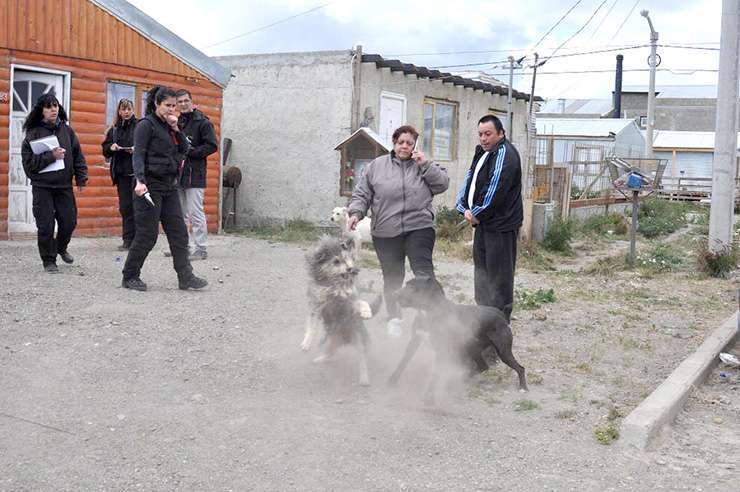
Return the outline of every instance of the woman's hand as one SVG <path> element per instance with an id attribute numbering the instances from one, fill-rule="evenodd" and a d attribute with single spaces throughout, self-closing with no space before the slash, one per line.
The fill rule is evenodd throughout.
<path id="1" fill-rule="evenodd" d="M 423 165 L 427 163 L 428 162 L 424 154 L 421 150 L 414 150 L 412 153 L 411 158 L 415 161 L 417 165 Z"/>
<path id="2" fill-rule="evenodd" d="M 134 150 L 134 147 L 132 146 L 128 149 L 126 149 L 126 153 L 127 152 L 131 154 L 133 154 Z"/>
<path id="3" fill-rule="evenodd" d="M 135 194 L 140 197 L 144 195 L 148 190 L 146 184 L 141 182 L 137 180 L 136 185 L 134 189 Z"/>
<path id="4" fill-rule="evenodd" d="M 112 143 L 110 148 L 112 152 L 113 151 L 117 151 L 120 150 L 120 146 L 116 143 Z"/>
<path id="5" fill-rule="evenodd" d="M 174 115 L 168 115 L 167 114 L 166 119 L 167 122 L 174 131 L 178 131 L 178 125 L 177 127 L 178 117 Z"/>
<path id="6" fill-rule="evenodd" d="M 54 155 L 55 160 L 63 159 L 66 153 L 65 149 L 61 148 L 62 147 L 58 147 L 52 150 L 53 157 Z"/>
<path id="7" fill-rule="evenodd" d="M 357 225 L 359 221 L 359 216 L 355 215 L 351 215 L 348 220 L 347 225 L 348 230 L 353 231 L 355 230 Z"/>

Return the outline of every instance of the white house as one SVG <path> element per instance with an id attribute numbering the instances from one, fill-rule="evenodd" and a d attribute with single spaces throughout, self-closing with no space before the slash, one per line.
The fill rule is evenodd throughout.
<path id="1" fill-rule="evenodd" d="M 350 190 L 345 186 L 350 168 L 342 163 L 336 145 L 362 127 L 371 128 L 387 146 L 394 129 L 404 124 L 414 125 L 421 134 L 420 148 L 433 160 L 446 168 L 451 179 L 449 191 L 437 198 L 437 204 L 452 206 L 478 142 L 477 121 L 483 115 L 493 113 L 506 120 L 508 89 L 503 86 L 441 72 L 362 52 L 360 47 L 354 50 L 229 56 L 216 59 L 231 70 L 234 77 L 224 93 L 223 135 L 233 140 L 229 163 L 240 167 L 244 177 L 239 195 L 238 214 L 240 225 L 281 221 L 298 218 L 314 222 L 325 222 L 333 206 L 346 203 Z M 526 136 L 527 95 L 514 90 L 512 139 L 523 153 Z"/>

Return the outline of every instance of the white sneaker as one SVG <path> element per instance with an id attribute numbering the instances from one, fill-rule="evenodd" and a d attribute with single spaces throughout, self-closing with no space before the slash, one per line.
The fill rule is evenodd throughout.
<path id="1" fill-rule="evenodd" d="M 402 320 L 399 318 L 393 318 L 388 321 L 387 326 L 387 332 L 390 337 L 397 338 L 402 335 Z"/>

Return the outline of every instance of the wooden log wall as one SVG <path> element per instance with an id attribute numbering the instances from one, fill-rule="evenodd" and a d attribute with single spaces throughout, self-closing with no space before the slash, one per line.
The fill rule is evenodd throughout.
<path id="1" fill-rule="evenodd" d="M 137 114 L 140 118 L 138 99 L 141 93 L 155 85 L 166 85 L 176 89 L 185 88 L 192 93 L 195 105 L 209 117 L 220 141 L 222 88 L 119 21 L 86 0 L 63 0 L 52 2 L 25 0 L 0 0 L 0 9 L 9 5 L 7 24 L 0 20 L 0 93 L 11 95 L 10 78 L 12 64 L 63 71 L 71 74 L 70 105 L 67 109 L 71 126 L 78 135 L 89 169 L 89 186 L 77 199 L 79 214 L 76 234 L 90 236 L 119 235 L 121 227 L 116 190 L 112 185 L 100 146 L 106 131 L 107 82 L 119 82 L 137 85 Z M 0 103 L 0 238 L 8 238 L 8 196 L 10 100 Z M 208 157 L 208 177 L 205 195 L 205 209 L 210 232 L 218 229 L 218 195 L 221 176 L 220 157 L 217 153 Z M 61 13 L 61 24 L 43 22 L 54 11 Z M 40 28 L 55 25 L 49 31 Z M 44 8 L 53 3 L 55 8 Z"/>

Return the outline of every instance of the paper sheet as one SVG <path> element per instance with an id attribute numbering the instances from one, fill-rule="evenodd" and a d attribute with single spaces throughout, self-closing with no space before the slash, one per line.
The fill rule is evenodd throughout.
<path id="1" fill-rule="evenodd" d="M 35 140 L 29 142 L 33 153 L 37 155 L 54 149 L 60 147 L 57 137 L 54 135 L 50 135 L 50 136 Z M 39 171 L 39 173 L 53 172 L 64 169 L 65 167 L 64 159 L 59 159 Z"/>

